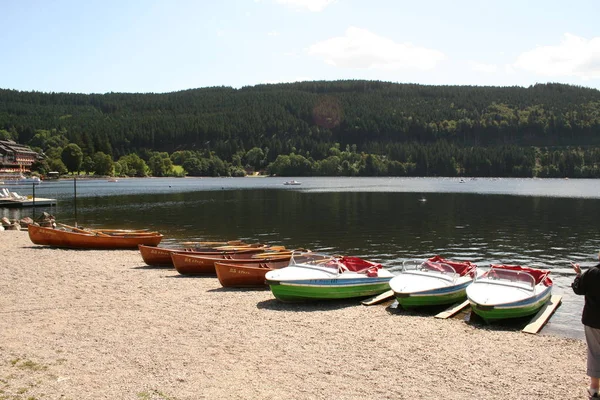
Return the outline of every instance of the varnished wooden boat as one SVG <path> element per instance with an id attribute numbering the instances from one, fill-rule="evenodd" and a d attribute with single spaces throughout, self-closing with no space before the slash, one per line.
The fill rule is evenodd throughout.
<path id="1" fill-rule="evenodd" d="M 264 248 L 240 248 L 225 250 L 206 248 L 199 250 L 192 248 L 169 248 L 140 245 L 138 248 L 143 259 L 146 264 L 152 266 L 174 266 L 171 255 L 174 253 L 180 253 L 199 256 L 219 256 L 229 254 L 235 254 L 237 253 L 244 254 L 246 258 L 250 255 L 264 252 Z"/>
<path id="2" fill-rule="evenodd" d="M 291 254 L 274 254 L 266 259 L 259 257 L 263 253 L 252 253 L 251 250 L 243 250 L 232 253 L 214 254 L 199 255 L 188 252 L 172 252 L 171 256 L 174 267 L 181 275 L 210 274 L 215 274 L 215 262 L 222 261 L 231 261 L 242 260 L 248 262 L 265 262 L 265 260 L 282 259 L 289 260 Z"/>
<path id="3" fill-rule="evenodd" d="M 97 249 L 135 249 L 141 244 L 149 246 L 157 246 L 164 236 L 158 233 L 154 235 L 135 235 L 137 234 L 112 236 L 107 234 L 87 232 L 76 232 L 37 226 L 32 224 L 28 226 L 28 231 L 30 239 L 34 244 L 68 248 Z"/>
<path id="4" fill-rule="evenodd" d="M 214 263 L 216 273 L 220 283 L 224 287 L 266 287 L 265 274 L 272 270 L 289 266 L 289 256 L 285 259 L 277 260 L 258 260 L 261 262 L 254 262 L 249 263 L 244 260 L 219 261 Z"/>
<path id="5" fill-rule="evenodd" d="M 171 253 L 177 251 L 181 252 L 192 251 L 191 249 L 187 248 L 180 249 L 159 247 L 153 246 L 139 245 L 138 248 L 143 260 L 147 265 L 152 266 L 173 266 L 171 257 Z"/>

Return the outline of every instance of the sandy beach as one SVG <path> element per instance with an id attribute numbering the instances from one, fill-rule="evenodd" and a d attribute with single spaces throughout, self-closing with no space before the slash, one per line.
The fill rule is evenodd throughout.
<path id="1" fill-rule="evenodd" d="M 229 290 L 221 288 L 216 277 L 183 277 L 173 269 L 146 267 L 138 251 L 64 250 L 33 245 L 24 231 L 1 231 L 0 240 L 3 261 L 0 265 L 0 399 L 166 399 L 170 400 L 201 399 L 584 399 L 587 380 L 585 374 L 586 346 L 579 340 L 478 327 L 457 319 L 442 320 L 427 316 L 389 313 L 385 305 L 367 307 L 354 300 L 329 303 L 285 304 L 275 300 L 269 290 Z"/>

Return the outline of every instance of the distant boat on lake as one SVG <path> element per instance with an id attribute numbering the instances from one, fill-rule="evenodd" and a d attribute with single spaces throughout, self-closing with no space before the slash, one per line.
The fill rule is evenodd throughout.
<path id="1" fill-rule="evenodd" d="M 284 185 L 301 185 L 301 182 L 295 180 L 292 180 L 284 182 Z"/>

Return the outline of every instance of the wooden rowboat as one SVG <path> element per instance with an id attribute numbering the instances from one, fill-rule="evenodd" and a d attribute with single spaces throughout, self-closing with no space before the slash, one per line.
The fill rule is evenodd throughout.
<path id="1" fill-rule="evenodd" d="M 253 259 L 251 263 L 246 262 L 249 260 L 231 260 L 222 262 L 220 261 L 214 263 L 216 273 L 220 283 L 224 287 L 266 287 L 265 274 L 272 270 L 289 266 L 289 256 L 280 260 L 259 259 L 257 263 Z"/>
<path id="2" fill-rule="evenodd" d="M 228 254 L 237 254 L 235 253 L 245 254 L 245 257 L 249 257 L 249 255 L 256 254 L 264 252 L 264 248 L 240 248 L 225 250 L 206 248 L 199 250 L 195 248 L 169 248 L 140 245 L 138 248 L 143 259 L 146 264 L 152 266 L 174 266 L 171 255 L 174 253 L 180 253 L 198 256 L 215 256 L 215 257 Z"/>
<path id="3" fill-rule="evenodd" d="M 145 263 L 150 266 L 173 266 L 171 255 L 173 252 L 188 253 L 199 255 L 220 254 L 227 252 L 231 252 L 233 251 L 228 251 L 212 249 L 207 248 L 199 251 L 192 247 L 178 248 L 169 248 L 143 245 L 139 245 L 138 248 Z"/>
<path id="4" fill-rule="evenodd" d="M 28 226 L 28 231 L 30 239 L 34 244 L 68 248 L 101 249 L 135 249 L 141 244 L 149 246 L 157 246 L 164 236 L 158 233 L 151 235 L 137 235 L 136 233 L 114 236 L 106 234 L 87 232 L 77 232 L 37 226 L 32 224 Z"/>
<path id="5" fill-rule="evenodd" d="M 198 255 L 191 252 L 172 252 L 171 256 L 174 267 L 182 275 L 215 274 L 215 262 L 223 261 L 230 262 L 238 260 L 243 260 L 239 263 L 250 263 L 254 262 L 258 263 L 267 261 L 284 259 L 287 263 L 291 256 L 290 254 L 283 254 L 273 253 L 270 258 L 255 257 L 262 253 L 257 253 L 255 249 L 253 254 L 252 250 L 243 250 L 231 253 Z"/>
<path id="6" fill-rule="evenodd" d="M 139 245 L 138 248 L 145 264 L 152 266 L 173 266 L 171 255 L 174 251 L 181 252 L 190 252 L 193 250 L 190 248 L 177 249 L 173 248 L 168 248 L 153 246 Z"/>

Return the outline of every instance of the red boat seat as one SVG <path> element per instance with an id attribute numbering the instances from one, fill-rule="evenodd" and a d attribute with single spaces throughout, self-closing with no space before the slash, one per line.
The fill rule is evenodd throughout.
<path id="1" fill-rule="evenodd" d="M 550 277 L 549 278 L 550 270 L 543 270 L 529 267 L 525 267 L 518 265 L 499 265 L 491 264 L 490 266 L 491 268 L 506 269 L 516 271 L 520 271 L 525 272 L 531 275 L 534 279 L 536 285 L 542 283 L 546 286 L 552 286 L 552 281 Z"/>
<path id="2" fill-rule="evenodd" d="M 352 271 L 358 273 L 362 273 L 366 274 L 371 277 L 377 276 L 377 270 L 383 267 L 382 265 L 367 261 L 357 257 L 351 257 L 345 256 L 341 258 L 340 257 L 339 262 L 345 266 L 348 271 Z"/>
<path id="3" fill-rule="evenodd" d="M 430 262 L 447 264 L 453 268 L 459 276 L 465 276 L 466 274 L 473 273 L 477 267 L 477 266 L 469 261 L 457 261 L 447 260 L 437 255 L 427 260 Z"/>

